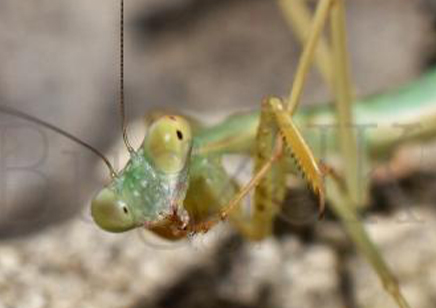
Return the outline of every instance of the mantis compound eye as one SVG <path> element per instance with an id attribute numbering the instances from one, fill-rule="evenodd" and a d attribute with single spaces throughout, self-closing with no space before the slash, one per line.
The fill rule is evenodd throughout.
<path id="1" fill-rule="evenodd" d="M 133 216 L 127 204 L 117 199 L 115 193 L 111 190 L 107 188 L 103 188 L 100 192 L 92 201 L 91 208 L 91 213 L 94 220 L 98 226 L 104 230 L 111 232 L 124 232 L 136 227 Z"/>
<path id="2" fill-rule="evenodd" d="M 165 173 L 176 173 L 181 171 L 185 165 L 189 155 L 192 144 L 192 135 L 189 123 L 183 118 L 179 116 L 171 116 L 164 116 L 155 121 L 150 127 L 144 143 L 144 149 L 146 154 L 151 160 L 154 165 L 161 171 Z"/>

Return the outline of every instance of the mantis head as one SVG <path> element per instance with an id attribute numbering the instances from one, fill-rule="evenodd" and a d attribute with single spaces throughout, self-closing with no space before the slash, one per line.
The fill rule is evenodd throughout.
<path id="1" fill-rule="evenodd" d="M 169 115 L 159 118 L 151 125 L 141 147 L 134 153 L 124 169 L 109 185 L 102 189 L 92 201 L 91 208 L 91 213 L 94 220 L 99 227 L 110 232 L 123 232 L 138 227 L 155 225 L 164 219 L 165 214 L 183 209 L 183 202 L 188 184 L 188 168 L 192 146 L 192 135 L 189 123 L 182 117 Z"/>

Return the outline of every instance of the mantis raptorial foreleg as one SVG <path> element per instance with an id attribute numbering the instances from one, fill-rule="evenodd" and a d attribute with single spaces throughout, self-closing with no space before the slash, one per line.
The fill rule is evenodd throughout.
<path id="1" fill-rule="evenodd" d="M 254 156 L 255 160 L 255 175 L 250 181 L 221 211 L 221 218 L 226 218 L 229 214 L 232 221 L 243 235 L 252 240 L 260 240 L 271 234 L 274 219 L 278 212 L 283 201 L 286 189 L 285 173 L 288 168 L 284 165 L 290 161 L 284 159 L 284 155 L 291 155 L 313 190 L 319 197 L 320 213 L 324 212 L 324 193 L 323 172 L 307 144 L 289 114 L 285 109 L 285 104 L 281 99 L 273 97 L 266 100 L 262 105 L 260 123 L 258 129 Z M 239 205 L 251 188 L 255 188 L 252 212 L 247 219 Z M 203 223 L 191 225 L 192 231 L 206 231 L 220 220 L 211 220 Z M 214 186 L 207 189 L 213 192 Z"/>
<path id="2" fill-rule="evenodd" d="M 261 120 L 258 129 L 255 162 L 255 171 L 257 174 L 274 154 L 275 148 L 276 135 L 282 136 L 284 146 L 283 153 L 274 163 L 266 174 L 259 182 L 255 188 L 253 210 L 250 220 L 234 218 L 241 232 L 251 239 L 256 240 L 262 239 L 271 234 L 274 218 L 279 211 L 285 195 L 286 188 L 285 173 L 286 169 L 284 155 L 291 155 L 295 160 L 296 165 L 300 168 L 304 176 L 311 186 L 313 190 L 319 197 L 320 214 L 324 212 L 324 192 L 323 173 L 316 159 L 287 111 L 285 110 L 283 100 L 274 97 L 265 101 L 262 106 Z M 240 211 L 236 210 L 232 212 L 233 216 L 240 215 Z"/>

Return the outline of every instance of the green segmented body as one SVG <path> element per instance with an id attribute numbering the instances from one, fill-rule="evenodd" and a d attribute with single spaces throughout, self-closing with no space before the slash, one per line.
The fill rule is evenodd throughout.
<path id="1" fill-rule="evenodd" d="M 174 221 L 168 218 L 162 220 L 162 214 L 170 215 L 174 213 L 188 221 L 201 221 L 216 213 L 230 201 L 237 191 L 237 185 L 226 172 L 221 163 L 221 157 L 226 154 L 237 153 L 253 154 L 260 113 L 255 112 L 244 114 L 232 115 L 220 124 L 211 127 L 196 130 L 189 147 L 171 143 L 176 151 L 175 156 L 168 152 L 164 153 L 176 168 L 174 172 L 165 171 L 165 161 L 155 156 L 154 161 L 160 164 L 164 169 L 153 163 L 152 155 L 155 148 L 142 147 L 132 155 L 131 160 L 121 174 L 97 196 L 93 203 L 104 205 L 93 212 L 94 218 L 99 225 L 108 231 L 121 232 L 140 226 L 146 226 L 167 238 L 178 238 L 178 233 L 171 230 Z M 434 136 L 436 129 L 436 69 L 397 91 L 356 102 L 353 109 L 355 122 L 364 132 L 363 136 L 366 147 L 371 153 L 388 154 L 397 144 L 408 140 L 421 139 Z M 332 106 L 322 106 L 299 110 L 294 117 L 295 121 L 314 153 L 319 154 L 323 146 L 327 145 L 327 154 L 334 154 L 337 148 L 334 127 L 336 122 Z M 165 126 L 161 127 L 153 142 L 160 148 L 160 139 L 165 140 L 167 132 L 180 134 L 180 130 L 166 130 L 173 125 L 174 116 L 167 116 Z M 404 125 L 414 125 L 416 129 L 404 136 Z M 129 209 L 128 217 L 122 219 L 122 224 L 118 222 L 126 205 Z M 320 140 L 321 132 L 328 132 L 325 136 L 324 145 Z M 180 170 L 180 162 L 184 162 L 185 166 Z M 182 149 L 190 148 L 189 153 Z M 181 127 L 186 124 L 175 123 Z M 143 144 L 148 144 L 146 139 Z"/>
<path id="2" fill-rule="evenodd" d="M 354 114 L 355 124 L 361 127 L 368 126 L 365 132 L 365 141 L 371 152 L 389 151 L 399 142 L 407 141 L 402 137 L 404 129 L 398 126 L 411 124 L 416 126 L 416 130 L 411 131 L 407 136 L 406 140 L 433 137 L 436 132 L 436 69 L 433 69 L 422 77 L 398 90 L 357 101 L 354 105 Z M 256 131 L 259 121 L 259 112 L 233 115 L 218 125 L 206 129 L 198 133 L 195 143 L 198 153 L 205 154 L 219 153 L 218 154 L 250 152 L 255 140 Z M 331 105 L 326 105 L 310 108 L 302 108 L 294 115 L 294 119 L 306 138 L 310 146 L 316 150 L 321 131 L 334 126 L 336 122 L 334 112 Z M 330 150 L 336 150 L 334 133 L 328 135 L 327 143 L 331 145 Z"/>

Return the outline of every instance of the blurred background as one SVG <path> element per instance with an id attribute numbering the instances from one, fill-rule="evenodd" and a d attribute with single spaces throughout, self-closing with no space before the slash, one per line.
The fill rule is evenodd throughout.
<path id="1" fill-rule="evenodd" d="M 316 224 L 302 224 L 296 219 L 278 219 L 274 237 L 257 244 L 248 243 L 224 225 L 205 235 L 170 244 L 136 231 L 119 235 L 105 233 L 94 226 L 89 216 L 89 200 L 109 180 L 101 162 L 85 150 L 65 139 L 34 124 L 6 115 L 0 115 L 0 307 L 259 307 L 395 307 L 370 268 L 344 237 L 339 224 L 330 218 Z M 194 115 L 205 124 L 215 123 L 231 113 L 256 109 L 265 96 L 287 94 L 300 51 L 274 0 L 126 0 L 126 95 L 128 120 L 139 121 L 148 110 L 162 109 Z M 99 148 L 120 166 L 125 150 L 117 145 L 121 136 L 118 108 L 119 1 L 85 0 L 0 0 L 0 104 L 13 107 L 58 126 Z M 356 93 L 359 97 L 391 90 L 414 79 L 434 64 L 436 5 L 432 0 L 349 0 L 347 4 L 349 47 Z M 382 180 L 372 188 L 372 204 L 364 218 L 365 223 L 400 280 L 407 297 L 415 307 L 435 307 L 436 249 L 434 199 L 435 170 L 421 163 L 421 168 L 414 169 L 398 178 Z M 313 71 L 304 94 L 304 104 L 326 103 L 330 94 L 318 74 Z"/>

